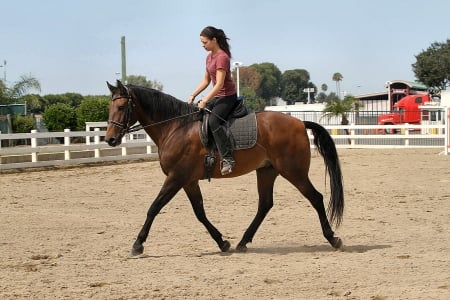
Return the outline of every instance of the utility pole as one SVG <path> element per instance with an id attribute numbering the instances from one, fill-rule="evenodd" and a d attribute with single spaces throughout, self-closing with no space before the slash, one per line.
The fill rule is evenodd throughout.
<path id="1" fill-rule="evenodd" d="M 125 40 L 125 36 L 122 36 L 121 39 L 121 57 L 122 69 L 121 73 L 122 77 L 122 82 L 123 84 L 127 84 L 126 75 L 126 53 Z"/>

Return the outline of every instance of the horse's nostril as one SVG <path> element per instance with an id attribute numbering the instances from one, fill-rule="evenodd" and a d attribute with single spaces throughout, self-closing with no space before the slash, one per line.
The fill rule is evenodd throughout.
<path id="1" fill-rule="evenodd" d="M 113 137 L 106 139 L 106 142 L 109 144 L 107 145 L 114 146 L 116 145 L 116 139 Z"/>

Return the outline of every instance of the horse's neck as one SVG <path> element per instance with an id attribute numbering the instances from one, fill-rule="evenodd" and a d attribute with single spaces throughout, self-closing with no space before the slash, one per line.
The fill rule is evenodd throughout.
<path id="1" fill-rule="evenodd" d="M 159 147 L 176 131 L 183 128 L 179 121 L 172 119 L 177 119 L 180 115 L 167 116 L 163 119 L 159 119 L 157 113 L 153 116 L 147 114 L 144 103 L 140 102 L 141 109 L 137 116 L 138 120 L 155 144 Z M 163 102 L 164 104 L 171 101 Z"/>
<path id="2" fill-rule="evenodd" d="M 158 123 L 164 121 L 157 121 L 159 122 L 154 122 L 152 126 L 145 127 L 145 130 L 155 144 L 159 147 L 164 144 L 165 141 L 170 138 L 175 131 L 180 128 L 179 124 L 168 122 L 166 124 L 162 123 Z"/>

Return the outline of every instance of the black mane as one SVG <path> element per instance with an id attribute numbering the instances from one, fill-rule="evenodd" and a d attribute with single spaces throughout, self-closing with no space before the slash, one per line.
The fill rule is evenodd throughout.
<path id="1" fill-rule="evenodd" d="M 137 97 L 137 98 L 145 112 L 154 122 L 159 122 L 171 119 L 180 116 L 186 116 L 175 120 L 177 120 L 184 124 L 198 119 L 196 112 L 198 112 L 198 108 L 174 97 L 157 90 L 149 88 L 128 84 L 127 86 Z"/>

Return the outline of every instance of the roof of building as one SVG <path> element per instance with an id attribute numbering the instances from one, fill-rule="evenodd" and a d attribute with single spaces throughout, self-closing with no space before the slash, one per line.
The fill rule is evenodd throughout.
<path id="1" fill-rule="evenodd" d="M 388 98 L 388 94 L 386 90 L 385 92 L 371 93 L 367 94 L 355 95 L 355 99 L 356 98 L 360 100 L 387 100 Z"/>
<path id="2" fill-rule="evenodd" d="M 419 82 L 415 82 L 402 80 L 391 80 L 386 83 L 386 88 L 388 83 L 389 84 L 392 85 L 398 83 L 407 85 L 409 87 L 414 90 L 428 90 L 428 86 L 427 86 L 424 84 Z"/>

